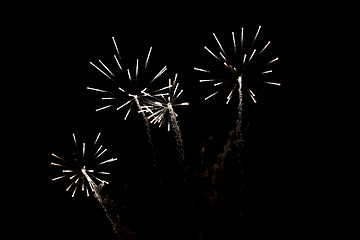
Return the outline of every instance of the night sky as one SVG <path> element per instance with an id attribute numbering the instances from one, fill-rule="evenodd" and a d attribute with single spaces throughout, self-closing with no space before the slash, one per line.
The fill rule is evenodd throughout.
<path id="1" fill-rule="evenodd" d="M 29 164 L 37 169 L 31 173 L 34 190 L 29 194 L 33 203 L 26 207 L 31 209 L 27 216 L 31 230 L 35 236 L 46 236 L 50 239 L 116 239 L 100 205 L 93 196 L 88 198 L 80 191 L 72 199 L 71 192 L 65 191 L 69 181 L 52 182 L 51 178 L 57 177 L 56 168 L 50 165 L 51 153 L 64 153 L 72 151 L 72 133 L 89 141 L 93 140 L 98 132 L 102 133 L 100 141 L 108 148 L 109 156 L 119 158 L 111 167 L 110 184 L 103 189 L 114 201 L 124 225 L 136 234 L 135 239 L 248 239 L 250 237 L 277 237 L 290 239 L 303 233 L 309 226 L 300 219 L 305 209 L 303 190 L 303 180 L 299 178 L 303 165 L 303 160 L 297 149 L 299 140 L 294 136 L 302 134 L 301 119 L 297 111 L 303 111 L 299 98 L 299 76 L 293 73 L 300 65 L 296 57 L 302 50 L 293 48 L 299 42 L 297 28 L 301 25 L 291 13 L 268 9 L 264 15 L 254 10 L 227 8 L 206 10 L 199 6 L 192 8 L 174 5 L 163 11 L 154 6 L 150 8 L 144 7 L 144 14 L 135 6 L 115 8 L 109 5 L 106 9 L 70 9 L 62 6 L 59 11 L 49 10 L 29 26 L 35 30 L 27 42 L 37 60 L 31 63 L 33 76 L 30 81 L 36 81 L 36 128 L 31 126 L 29 135 L 36 137 L 28 143 L 37 155 L 30 157 L 37 163 Z M 246 120 L 249 124 L 246 131 L 245 144 L 240 153 L 242 165 L 238 165 L 237 149 L 226 160 L 226 166 L 219 175 L 216 187 L 219 192 L 215 205 L 210 206 L 206 194 L 210 186 L 202 174 L 204 169 L 201 159 L 209 165 L 213 164 L 229 137 L 229 133 L 235 126 L 237 114 L 236 97 L 226 106 L 226 91 L 206 102 L 202 100 L 211 93 L 207 85 L 200 85 L 198 80 L 204 76 L 192 69 L 196 66 L 203 66 L 206 61 L 213 61 L 209 55 L 204 54 L 203 46 L 214 41 L 212 33 L 216 31 L 222 39 L 231 37 L 232 30 L 239 33 L 242 27 L 252 32 L 256 31 L 258 24 L 262 26 L 260 38 L 272 41 L 269 54 L 280 59 L 274 64 L 272 81 L 282 83 L 281 87 L 265 85 L 257 105 L 253 104 L 249 96 L 245 94 Z M 187 184 L 183 180 L 183 168 L 177 157 L 175 134 L 153 125 L 151 129 L 157 165 L 154 170 L 143 118 L 132 110 L 127 121 L 123 120 L 127 109 L 120 111 L 109 110 L 94 112 L 99 106 L 99 95 L 86 89 L 88 85 L 108 80 L 93 68 L 88 62 L 102 60 L 110 62 L 115 51 L 112 41 L 113 35 L 116 39 L 124 61 L 131 59 L 134 67 L 136 58 L 145 59 L 149 47 L 153 46 L 152 57 L 149 67 L 159 69 L 166 65 L 169 69 L 160 81 L 164 83 L 178 73 L 178 81 L 184 91 L 181 100 L 188 101 L 191 105 L 175 109 L 183 136 L 186 163 L 190 167 Z"/>

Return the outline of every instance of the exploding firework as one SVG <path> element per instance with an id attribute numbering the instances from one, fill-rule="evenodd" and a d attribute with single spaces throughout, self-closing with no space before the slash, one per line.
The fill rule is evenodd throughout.
<path id="1" fill-rule="evenodd" d="M 169 92 L 166 97 L 163 93 L 160 98 L 150 97 L 148 103 L 151 104 L 143 107 L 146 111 L 151 113 L 148 117 L 151 123 L 158 124 L 160 128 L 167 120 L 167 128 L 169 132 L 172 126 L 175 131 L 178 126 L 177 119 L 176 121 L 177 115 L 173 107 L 189 105 L 189 102 L 176 103 L 176 101 L 180 96 L 183 92 L 183 90 L 179 90 L 179 83 L 176 82 L 178 74 L 175 74 L 174 80 L 169 79 L 169 83 L 167 87 L 164 87 L 169 89 Z"/>
<path id="2" fill-rule="evenodd" d="M 72 198 L 79 189 L 85 192 L 88 197 L 90 189 L 93 192 L 96 198 L 100 200 L 99 191 L 104 184 L 109 184 L 103 178 L 110 174 L 110 173 L 104 170 L 107 164 L 116 161 L 118 158 L 104 158 L 107 149 L 98 143 L 101 133 L 99 133 L 94 142 L 89 145 L 85 143 L 79 144 L 74 133 L 73 138 L 75 149 L 70 159 L 64 158 L 53 153 L 51 154 L 57 161 L 51 162 L 51 165 L 61 168 L 61 175 L 52 179 L 52 181 L 56 181 L 62 179 L 70 180 L 70 184 L 67 186 L 66 191 L 72 191 Z"/>
<path id="3" fill-rule="evenodd" d="M 253 37 L 244 36 L 244 28 L 241 28 L 240 36 L 232 32 L 230 37 L 233 40 L 228 42 L 231 47 L 226 48 L 226 52 L 215 32 L 213 36 L 219 51 L 212 50 L 208 47 L 204 45 L 204 50 L 215 60 L 220 63 L 222 67 L 211 70 L 203 68 L 194 67 L 194 70 L 215 75 L 220 75 L 219 77 L 209 78 L 200 80 L 201 83 L 210 83 L 215 87 L 221 87 L 230 90 L 226 98 L 226 104 L 228 104 L 237 90 L 239 98 L 237 129 L 238 134 L 241 135 L 241 121 L 243 109 L 243 92 L 246 91 L 255 104 L 257 101 L 257 96 L 252 88 L 259 84 L 268 84 L 278 86 L 280 86 L 280 83 L 272 82 L 267 80 L 271 72 L 272 74 L 271 64 L 278 61 L 278 57 L 273 58 L 268 56 L 270 54 L 265 54 L 268 50 L 271 43 L 270 41 L 263 43 L 259 38 L 261 27 L 260 25 Z M 221 90 L 219 89 L 207 96 L 204 100 L 207 100 L 218 94 Z"/>
<path id="4" fill-rule="evenodd" d="M 143 103 L 145 97 L 150 95 L 155 96 L 160 96 L 163 89 L 158 89 L 153 91 L 149 91 L 150 85 L 164 73 L 167 69 L 166 65 L 154 76 L 149 76 L 145 74 L 149 63 L 152 50 L 151 46 L 148 52 L 146 59 L 142 65 L 140 59 L 136 59 L 136 63 L 132 70 L 124 67 L 125 65 L 122 61 L 118 47 L 114 37 L 112 37 L 113 43 L 117 53 L 113 55 L 117 66 L 117 74 L 114 74 L 114 69 L 113 71 L 100 60 L 99 61 L 100 65 L 98 66 L 91 62 L 89 63 L 102 74 L 111 81 L 111 85 L 104 89 L 92 87 L 86 87 L 90 90 L 103 94 L 101 99 L 104 103 L 104 106 L 96 109 L 95 111 L 99 111 L 111 108 L 118 110 L 129 107 L 124 117 L 125 121 L 128 117 L 133 105 L 135 104 L 139 113 L 141 113 L 146 122 L 146 117 L 142 110 Z"/>

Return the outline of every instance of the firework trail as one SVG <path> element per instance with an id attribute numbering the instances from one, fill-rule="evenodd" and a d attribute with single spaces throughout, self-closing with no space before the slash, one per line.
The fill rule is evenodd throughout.
<path id="1" fill-rule="evenodd" d="M 160 128 L 167 120 L 167 130 L 170 131 L 171 127 L 174 131 L 176 136 L 177 148 L 181 164 L 184 164 L 184 149 L 182 136 L 178 121 L 177 120 L 177 115 L 173 107 L 181 106 L 185 106 L 190 104 L 188 102 L 176 103 L 176 102 L 183 92 L 184 91 L 179 89 L 179 83 L 175 82 L 177 81 L 178 74 L 175 74 L 174 80 L 169 79 L 168 87 L 169 91 L 167 95 L 161 95 L 161 98 L 157 98 L 153 97 L 148 103 L 150 105 L 144 106 L 144 107 L 150 115 L 148 117 L 151 123 L 158 124 Z"/>
<path id="2" fill-rule="evenodd" d="M 127 119 L 134 104 L 135 103 L 137 110 L 142 116 L 145 122 L 148 141 L 151 147 L 153 154 L 155 154 L 154 146 L 151 137 L 150 124 L 146 115 L 143 107 L 145 104 L 147 98 L 152 97 L 156 97 L 164 95 L 161 91 L 165 89 L 158 89 L 153 91 L 149 91 L 149 87 L 156 79 L 160 78 L 167 69 L 165 65 L 154 77 L 146 76 L 145 73 L 149 63 L 152 50 L 151 46 L 143 65 L 139 59 L 136 59 L 136 63 L 134 68 L 135 73 L 130 70 L 130 68 L 124 68 L 124 65 L 121 61 L 120 53 L 114 37 L 112 37 L 113 43 L 117 53 L 113 55 L 117 66 L 118 76 L 113 73 L 100 59 L 99 61 L 100 67 L 91 62 L 89 63 L 107 78 L 111 80 L 111 86 L 106 89 L 103 89 L 91 87 L 87 87 L 88 90 L 96 91 L 104 96 L 101 99 L 105 102 L 105 106 L 96 109 L 95 111 L 99 111 L 111 108 L 118 110 L 128 107 L 128 109 L 123 120 Z M 127 78 L 127 82 L 123 80 Z M 124 97 L 128 99 L 124 101 Z M 154 165 L 155 163 L 155 156 L 154 158 Z"/>
<path id="3" fill-rule="evenodd" d="M 253 38 L 249 38 L 250 41 L 246 41 L 244 34 L 244 28 L 241 29 L 240 38 L 232 32 L 232 45 L 231 50 L 225 51 L 223 46 L 214 32 L 213 36 L 220 51 L 217 53 L 206 46 L 204 46 L 205 51 L 213 57 L 218 62 L 222 64 L 225 70 L 221 75 L 221 78 L 215 78 L 201 79 L 200 83 L 212 83 L 215 88 L 219 86 L 230 89 L 230 91 L 226 98 L 226 104 L 228 104 L 236 91 L 238 87 L 238 96 L 239 100 L 238 107 L 238 117 L 236 125 L 236 129 L 239 143 L 243 141 L 242 136 L 242 117 L 244 100 L 244 96 L 243 92 L 246 91 L 255 104 L 257 101 L 257 97 L 251 87 L 257 84 L 267 84 L 280 86 L 280 83 L 272 82 L 266 80 L 267 76 L 273 71 L 268 67 L 277 60 L 278 62 L 278 57 L 274 58 L 270 58 L 265 54 L 271 42 L 269 41 L 261 46 L 259 52 L 256 47 L 259 41 L 258 37 L 262 26 L 259 26 Z M 206 73 L 216 73 L 216 71 L 212 71 L 202 68 L 194 67 L 194 70 Z M 204 99 L 207 100 L 218 94 L 221 90 L 217 90 Z"/>
<path id="4" fill-rule="evenodd" d="M 108 158 L 102 161 L 102 158 L 107 150 L 103 145 L 99 145 L 98 141 L 101 134 L 100 132 L 97 136 L 90 149 L 86 149 L 87 144 L 85 142 L 79 145 L 75 134 L 73 134 L 73 138 L 75 149 L 70 159 L 64 158 L 53 153 L 50 155 L 58 161 L 52 161 L 50 165 L 61 168 L 61 175 L 52 179 L 53 182 L 62 179 L 70 179 L 70 185 L 66 188 L 66 192 L 72 190 L 72 196 L 73 198 L 80 187 L 81 191 L 85 192 L 88 197 L 90 196 L 89 189 L 90 189 L 96 199 L 98 200 L 113 228 L 115 226 L 114 222 L 110 216 L 100 192 L 104 185 L 109 183 L 103 179 L 103 176 L 110 175 L 110 173 L 104 170 L 103 167 L 112 162 L 116 161 L 118 158 Z"/>

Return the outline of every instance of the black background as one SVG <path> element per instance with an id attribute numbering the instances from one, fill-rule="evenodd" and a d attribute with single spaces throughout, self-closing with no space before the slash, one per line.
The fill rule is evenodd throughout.
<path id="1" fill-rule="evenodd" d="M 239 220 L 232 220 L 241 211 L 230 208 L 236 205 L 228 195 L 224 201 L 230 200 L 229 207 L 218 210 L 218 221 L 213 229 L 202 229 L 211 233 L 212 239 L 252 238 L 257 236 L 276 237 L 290 239 L 319 228 L 317 220 L 323 211 L 316 199 L 314 187 L 308 187 L 312 177 L 311 157 L 307 154 L 313 149 L 311 139 L 305 151 L 301 145 L 309 130 L 305 126 L 308 120 L 306 116 L 307 109 L 303 91 L 312 78 L 304 78 L 305 55 L 312 50 L 305 45 L 309 35 L 315 38 L 307 20 L 293 7 L 233 5 L 234 3 L 218 3 L 213 6 L 173 4 L 164 5 L 118 4 L 98 7 L 99 3 L 87 8 L 68 6 L 53 6 L 31 18 L 20 37 L 26 35 L 26 41 L 18 37 L 21 62 L 26 64 L 22 87 L 29 101 L 24 103 L 33 112 L 20 114 L 25 121 L 26 145 L 29 150 L 23 168 L 31 169 L 29 176 L 15 189 L 30 188 L 29 192 L 21 197 L 20 222 L 29 228 L 31 235 L 51 238 L 82 239 L 113 239 L 111 229 L 97 201 L 80 195 L 73 198 L 65 190 L 65 184 L 50 182 L 54 172 L 50 164 L 52 152 L 65 151 L 71 142 L 73 133 L 93 139 L 100 130 L 102 134 L 102 141 L 119 160 L 112 169 L 110 193 L 121 203 L 123 195 L 130 195 L 124 189 L 125 184 L 133 196 L 129 201 L 139 219 L 136 231 L 138 239 L 153 237 L 160 239 L 187 239 L 182 236 L 190 230 L 199 228 L 187 204 L 193 201 L 200 201 L 194 193 L 203 186 L 193 185 L 190 195 L 183 194 L 181 176 L 176 160 L 174 135 L 163 128 L 151 127 L 159 166 L 155 172 L 149 158 L 143 121 L 139 115 L 132 113 L 127 121 L 122 120 L 126 112 L 111 111 L 95 112 L 97 100 L 94 94 L 85 89 L 89 82 L 104 80 L 88 62 L 111 57 L 114 52 L 111 37 L 117 37 L 119 46 L 141 58 L 145 56 L 149 46 L 153 46 L 154 64 L 160 68 L 167 64 L 170 73 L 179 72 L 179 81 L 184 91 L 183 99 L 190 102 L 190 106 L 179 109 L 179 121 L 184 140 L 186 160 L 196 169 L 201 147 L 212 135 L 218 142 L 217 147 L 221 148 L 235 122 L 236 104 L 225 105 L 225 100 L 218 98 L 205 103 L 202 99 L 210 93 L 198 83 L 199 75 L 192 68 L 202 61 L 203 46 L 213 40 L 211 34 L 237 32 L 243 27 L 254 30 L 261 24 L 263 37 L 272 41 L 272 53 L 280 59 L 276 64 L 275 81 L 282 82 L 282 87 L 266 87 L 259 102 L 251 113 L 245 161 L 244 194 L 233 193 L 236 200 L 240 195 L 245 199 L 240 205 L 242 215 Z M 158 184 L 158 177 L 163 180 L 162 189 Z M 17 216 L 14 223 L 20 220 Z"/>

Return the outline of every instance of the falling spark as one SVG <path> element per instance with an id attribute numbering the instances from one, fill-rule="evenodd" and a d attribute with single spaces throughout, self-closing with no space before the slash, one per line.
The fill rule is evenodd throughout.
<path id="1" fill-rule="evenodd" d="M 150 47 L 146 60 L 145 64 L 144 69 L 146 69 L 149 61 L 150 56 L 152 49 L 152 47 Z"/>
<path id="2" fill-rule="evenodd" d="M 232 36 L 234 49 L 235 54 L 237 52 L 236 49 L 236 43 L 235 36 L 234 32 L 232 32 Z"/>
<path id="3" fill-rule="evenodd" d="M 116 49 L 116 51 L 118 55 L 119 59 L 121 59 L 119 51 L 114 37 L 112 37 L 113 42 Z"/>
<path id="4" fill-rule="evenodd" d="M 204 49 L 205 49 L 214 57 L 218 60 L 220 61 L 222 60 L 218 57 L 210 50 L 205 46 L 204 45 Z"/>
<path id="5" fill-rule="evenodd" d="M 221 49 L 221 50 L 225 55 L 225 52 L 223 48 L 216 35 L 215 34 L 214 32 L 213 35 L 216 41 Z"/>
<path id="6" fill-rule="evenodd" d="M 104 75 L 108 78 L 112 80 L 113 80 L 113 79 L 98 67 L 93 63 L 91 62 L 89 63 L 93 66 Z"/>
<path id="7" fill-rule="evenodd" d="M 254 38 L 253 43 L 252 41 L 252 46 L 254 46 L 254 44 L 260 31 L 261 27 L 262 26 L 259 26 Z"/>
<path id="8" fill-rule="evenodd" d="M 217 94 L 219 91 L 216 91 L 216 92 L 212 94 L 205 98 L 205 100 L 207 100 Z"/>
<path id="9" fill-rule="evenodd" d="M 95 88 L 89 87 L 86 88 L 89 90 L 95 91 L 99 92 L 108 93 L 107 91 Z"/>
<path id="10" fill-rule="evenodd" d="M 194 66 L 194 70 L 201 71 L 201 72 L 205 72 L 209 73 L 210 71 L 203 69 L 195 67 Z"/>

